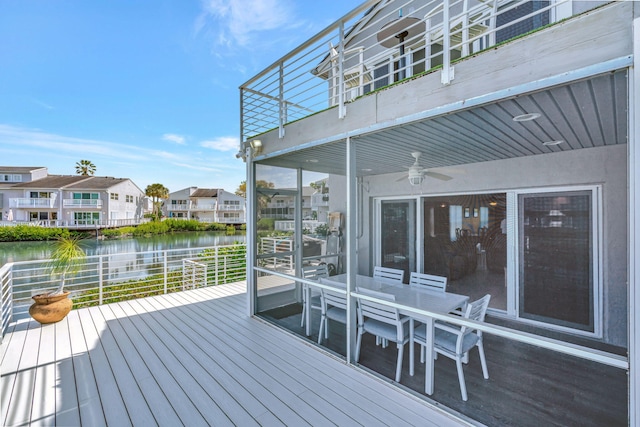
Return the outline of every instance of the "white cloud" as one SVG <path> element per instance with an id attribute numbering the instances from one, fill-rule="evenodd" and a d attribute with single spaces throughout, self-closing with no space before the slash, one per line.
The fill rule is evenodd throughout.
<path id="1" fill-rule="evenodd" d="M 209 188 L 220 187 L 234 190 L 245 177 L 245 166 L 240 160 L 231 161 L 231 156 L 217 155 L 202 149 L 192 150 L 180 145 L 174 147 L 176 151 L 156 149 L 156 141 L 138 141 L 136 145 L 93 139 L 72 137 L 50 133 L 37 129 L 23 128 L 0 123 L 0 159 L 6 165 L 46 166 L 51 174 L 75 174 L 74 166 L 77 161 L 84 158 L 91 160 L 97 167 L 97 176 L 110 176 L 131 178 L 141 189 L 154 182 L 160 182 L 172 190 L 194 186 Z M 223 148 L 226 146 L 224 140 L 233 141 L 228 143 L 237 151 L 237 139 L 229 138 L 220 138 L 209 142 Z"/>
<path id="2" fill-rule="evenodd" d="M 196 33 L 202 31 L 207 27 L 208 19 L 212 19 L 217 29 L 215 36 L 219 44 L 230 46 L 234 44 L 244 46 L 250 43 L 254 36 L 258 33 L 271 30 L 280 30 L 284 27 L 294 25 L 296 21 L 293 17 L 291 0 L 203 0 L 204 16 L 200 16 L 196 21 L 195 26 Z"/>
<path id="3" fill-rule="evenodd" d="M 184 145 L 186 140 L 184 136 L 179 135 L 175 134 L 164 134 L 162 138 L 163 140 L 173 142 L 180 145 Z"/>
<path id="4" fill-rule="evenodd" d="M 212 149 L 220 151 L 228 151 L 237 150 L 239 147 L 239 139 L 236 137 L 219 137 L 212 140 L 203 141 L 199 144 L 203 147 Z"/>
<path id="5" fill-rule="evenodd" d="M 54 108 L 54 107 L 40 100 L 34 98 L 33 100 L 32 98 L 32 102 L 37 105 L 48 110 L 53 110 Z"/>

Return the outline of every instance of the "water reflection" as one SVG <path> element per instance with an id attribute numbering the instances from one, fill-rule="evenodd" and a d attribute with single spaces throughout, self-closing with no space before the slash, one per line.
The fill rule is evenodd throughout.
<path id="1" fill-rule="evenodd" d="M 246 236 L 243 232 L 232 235 L 218 232 L 185 232 L 141 238 L 106 240 L 88 239 L 81 241 L 88 256 L 95 255 L 103 255 L 153 251 L 175 249 L 228 245 L 237 242 L 246 243 Z M 11 262 L 48 259 L 53 251 L 53 242 L 0 242 L 0 265 Z"/>

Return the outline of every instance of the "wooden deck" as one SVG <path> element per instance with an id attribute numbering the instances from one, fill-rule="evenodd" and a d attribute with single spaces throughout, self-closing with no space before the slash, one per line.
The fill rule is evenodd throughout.
<path id="1" fill-rule="evenodd" d="M 28 320 L 13 325 L 2 344 L 1 425 L 120 426 L 277 425 L 390 425 L 450 426 L 462 423 L 410 394 L 327 355 L 297 338 L 265 322 L 247 317 L 245 284 L 239 283 L 195 290 L 73 311 L 60 323 L 44 326 Z"/>

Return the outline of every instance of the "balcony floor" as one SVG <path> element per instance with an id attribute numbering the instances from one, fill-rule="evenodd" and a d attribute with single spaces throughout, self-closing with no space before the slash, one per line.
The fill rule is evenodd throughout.
<path id="1" fill-rule="evenodd" d="M 65 320 L 53 325 L 42 326 L 31 320 L 14 324 L 2 342 L 1 425 L 109 425 L 113 426 L 186 425 L 394 425 L 460 425 L 456 421 L 412 395 L 323 353 L 278 328 L 247 316 L 245 284 L 238 283 L 71 311 Z"/>
<path id="2" fill-rule="evenodd" d="M 628 417 L 627 386 L 628 380 L 626 371 L 490 335 L 484 334 L 485 350 L 490 380 L 483 379 L 477 350 L 472 351 L 464 371 L 469 399 L 465 402 L 461 400 L 455 361 L 441 356 L 435 362 L 435 390 L 432 396 L 424 396 L 424 364 L 419 363 L 419 348 L 416 344 L 416 371 L 413 377 L 409 375 L 409 347 L 405 348 L 400 386 L 418 393 L 435 402 L 485 425 L 530 427 L 545 426 L 626 426 Z M 394 378 L 397 353 L 396 346 L 392 343 L 385 349 L 375 345 L 375 339 L 369 333 L 363 337 L 360 364 L 390 381 Z M 265 318 L 299 335 L 304 335 L 304 328 L 300 327 L 301 305 L 290 305 L 286 309 L 278 308 L 263 313 Z M 324 343 L 332 352 L 345 356 L 345 325 L 330 321 L 330 337 Z M 309 339 L 316 343 L 320 318 L 318 310 L 312 310 L 312 334 Z M 488 322 L 527 330 L 511 321 L 487 317 Z M 624 354 L 625 349 L 592 345 L 617 354 Z M 586 339 L 576 339 L 574 343 L 587 345 Z M 542 333 L 541 329 L 528 331 Z M 566 335 L 553 337 L 567 339 Z"/>

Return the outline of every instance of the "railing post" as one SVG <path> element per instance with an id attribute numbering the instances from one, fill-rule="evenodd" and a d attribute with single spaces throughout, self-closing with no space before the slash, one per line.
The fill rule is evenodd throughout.
<path id="1" fill-rule="evenodd" d="M 454 69 L 451 65 L 451 60 L 450 53 L 451 45 L 450 34 L 451 30 L 450 25 L 450 7 L 449 0 L 443 0 L 443 67 L 441 77 L 441 81 L 443 85 L 449 85 L 454 78 Z"/>
<path id="2" fill-rule="evenodd" d="M 98 274 L 99 296 L 99 305 L 103 305 L 103 257 L 104 256 L 100 255 L 98 261 Z"/>
<path id="3" fill-rule="evenodd" d="M 284 99 L 284 63 L 280 61 L 279 68 L 279 138 L 283 138 L 285 135 L 285 131 L 284 126 L 286 118 L 286 107 Z"/>
<path id="4" fill-rule="evenodd" d="M 168 267 L 167 250 L 163 251 L 163 262 L 164 282 L 164 294 L 167 294 L 168 288 Z"/>
<path id="5" fill-rule="evenodd" d="M 217 245 L 215 248 L 214 254 L 215 252 L 214 258 L 215 256 L 215 261 L 214 265 L 216 266 L 214 278 L 214 283 L 215 285 L 219 284 L 219 279 L 218 274 L 219 268 L 219 248 Z"/>
<path id="6" fill-rule="evenodd" d="M 341 20 L 339 28 L 339 41 L 338 64 L 338 100 L 339 106 L 338 110 L 339 114 L 339 119 L 343 119 L 346 115 L 345 97 L 344 88 L 344 47 L 345 49 L 344 40 L 344 22 Z"/>

